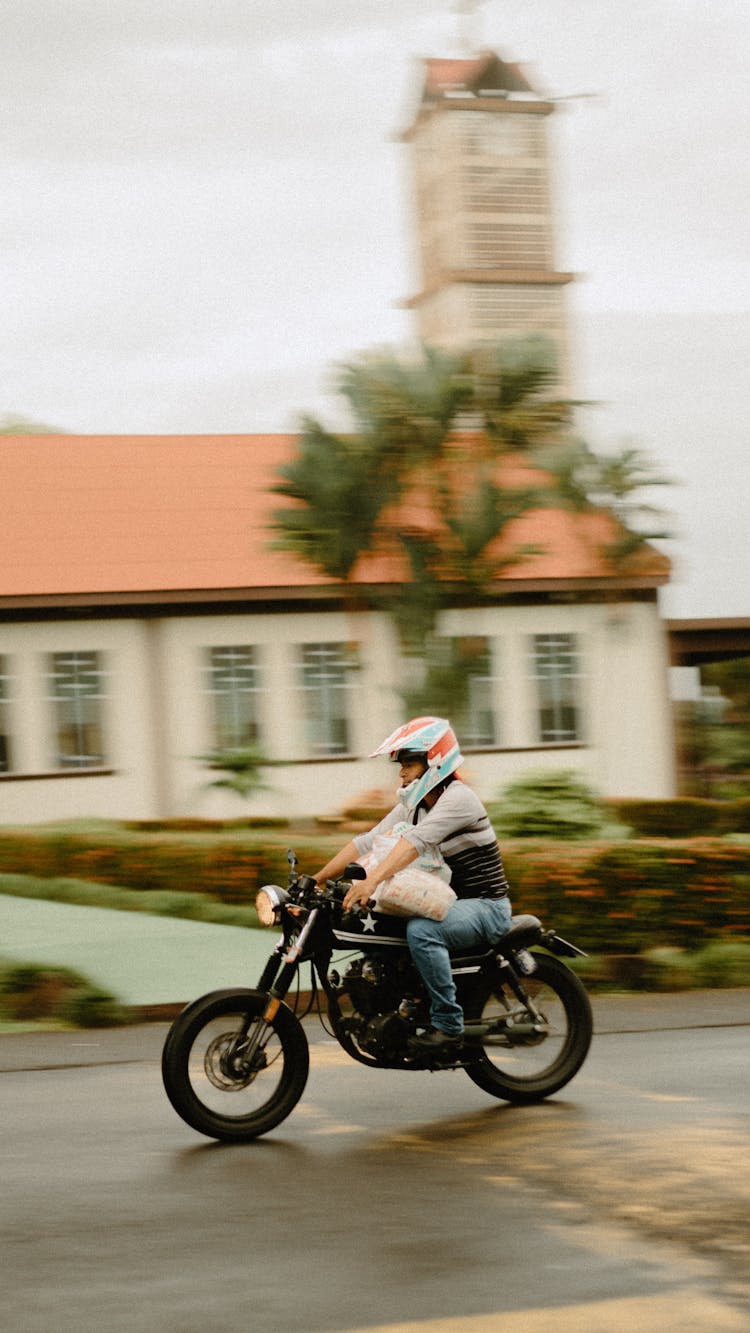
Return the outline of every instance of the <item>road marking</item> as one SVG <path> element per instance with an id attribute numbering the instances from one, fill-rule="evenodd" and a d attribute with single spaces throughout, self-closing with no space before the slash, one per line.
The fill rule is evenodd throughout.
<path id="1" fill-rule="evenodd" d="M 694 1103 L 705 1099 L 690 1095 L 663 1094 L 640 1092 L 640 1095 L 648 1100 L 657 1102 L 678 1103 Z"/>
<path id="2" fill-rule="evenodd" d="M 500 1333 L 550 1333 L 551 1328 L 557 1333 L 623 1333 L 624 1329 L 657 1330 L 661 1333 L 710 1333 L 748 1333 L 748 1320 L 746 1315 L 689 1287 L 663 1295 L 618 1299 L 556 1307 L 492 1312 L 477 1316 L 461 1316 L 374 1326 L 370 1325 L 345 1330 L 341 1333 Z"/>
<path id="3" fill-rule="evenodd" d="M 326 1126 L 321 1126 L 311 1132 L 317 1136 L 340 1134 L 366 1133 L 370 1127 L 362 1125 L 342 1123 L 333 1123 Z"/>

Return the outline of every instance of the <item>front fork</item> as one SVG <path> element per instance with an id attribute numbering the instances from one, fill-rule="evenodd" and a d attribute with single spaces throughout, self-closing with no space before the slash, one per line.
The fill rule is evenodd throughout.
<path id="1" fill-rule="evenodd" d="M 308 940 L 312 932 L 319 909 L 313 907 L 298 937 L 288 945 L 280 968 L 277 957 L 285 951 L 283 938 L 267 962 L 257 988 L 262 991 L 268 991 L 268 1000 L 264 1012 L 256 1022 L 249 1037 L 250 1020 L 245 1027 L 234 1048 L 234 1058 L 240 1057 L 245 1064 L 251 1066 L 268 1041 L 273 1029 L 273 1022 L 298 970 Z"/>

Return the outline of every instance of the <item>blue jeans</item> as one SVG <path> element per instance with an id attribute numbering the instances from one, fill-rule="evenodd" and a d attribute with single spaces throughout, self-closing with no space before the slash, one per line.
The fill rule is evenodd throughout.
<path id="1" fill-rule="evenodd" d="M 508 896 L 496 899 L 482 898 L 458 899 L 441 922 L 419 917 L 408 919 L 407 938 L 412 957 L 429 993 L 431 1022 L 434 1027 L 452 1035 L 463 1032 L 463 1012 L 456 999 L 456 988 L 452 977 L 449 951 L 459 952 L 482 951 L 498 941 L 510 929 L 512 908 Z"/>

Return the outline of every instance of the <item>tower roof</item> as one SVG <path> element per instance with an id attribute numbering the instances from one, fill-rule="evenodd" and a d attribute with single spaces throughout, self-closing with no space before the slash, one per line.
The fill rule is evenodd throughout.
<path id="1" fill-rule="evenodd" d="M 504 62 L 495 52 L 485 51 L 471 58 L 428 58 L 424 61 L 425 77 L 422 101 L 432 101 L 450 93 L 464 91 L 470 94 L 477 94 L 480 90 L 495 91 L 502 93 L 535 93 L 535 89 L 530 85 L 518 64 Z"/>

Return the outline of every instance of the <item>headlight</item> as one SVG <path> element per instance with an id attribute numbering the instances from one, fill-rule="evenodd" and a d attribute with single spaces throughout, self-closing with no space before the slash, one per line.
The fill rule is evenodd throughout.
<path id="1" fill-rule="evenodd" d="M 260 921 L 263 926 L 271 926 L 278 920 L 281 910 L 290 897 L 286 890 L 276 885 L 265 885 L 257 893 L 255 903 L 256 910 Z"/>

